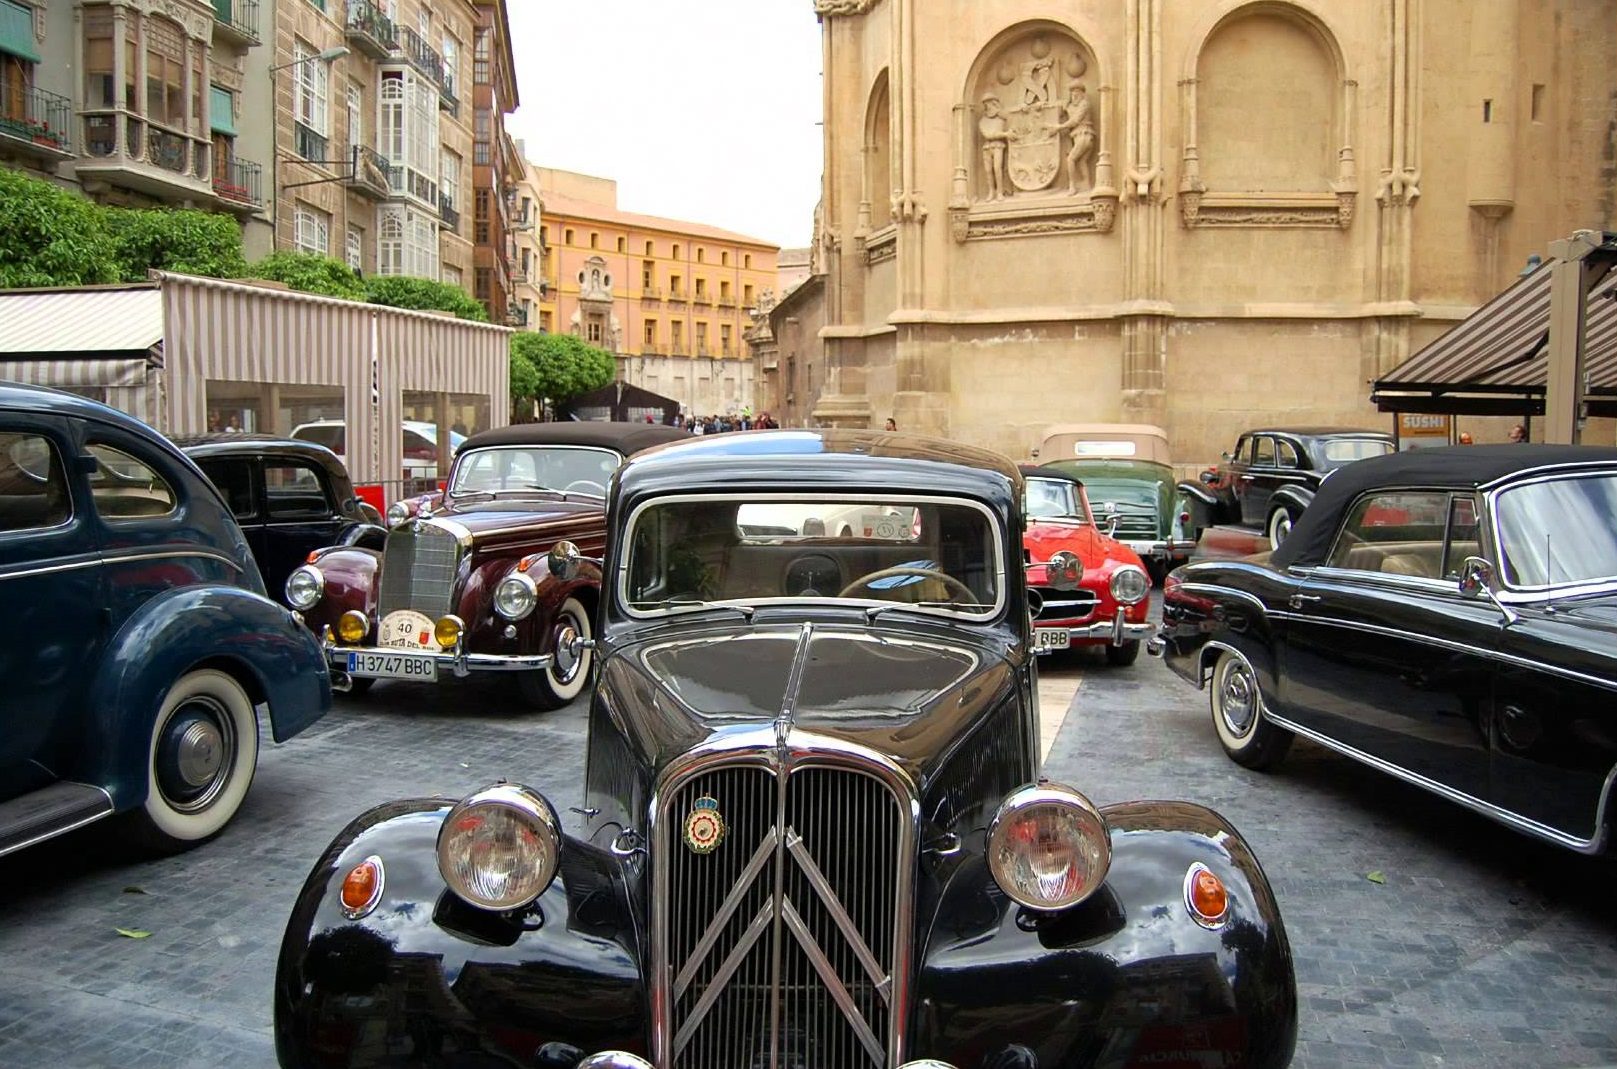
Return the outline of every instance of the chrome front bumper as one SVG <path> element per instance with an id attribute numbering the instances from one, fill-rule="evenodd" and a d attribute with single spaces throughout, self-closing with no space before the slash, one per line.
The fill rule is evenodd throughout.
<path id="1" fill-rule="evenodd" d="M 458 678 L 463 678 L 475 671 L 510 672 L 540 670 L 551 667 L 554 662 L 554 654 L 506 655 L 469 653 L 460 646 L 448 651 L 425 651 L 403 648 L 364 646 L 342 646 L 327 638 L 321 643 L 328 665 L 334 676 L 348 677 L 348 656 L 352 653 L 367 653 L 387 655 L 405 654 L 430 657 L 440 670 L 447 670 Z"/>
<path id="2" fill-rule="evenodd" d="M 1156 627 L 1148 622 L 1130 623 L 1120 614 L 1109 621 L 1104 620 L 1082 625 L 1067 627 L 1054 623 L 1049 624 L 1035 623 L 1035 630 L 1048 628 L 1066 630 L 1072 642 L 1104 640 L 1113 645 L 1121 645 L 1127 642 L 1148 639 L 1156 633 Z"/>
<path id="3" fill-rule="evenodd" d="M 1197 542 L 1190 540 L 1122 540 L 1127 546 L 1143 559 L 1162 558 L 1167 559 L 1188 555 L 1196 548 Z"/>

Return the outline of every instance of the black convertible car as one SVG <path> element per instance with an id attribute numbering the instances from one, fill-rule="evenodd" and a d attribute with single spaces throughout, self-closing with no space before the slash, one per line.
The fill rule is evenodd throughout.
<path id="1" fill-rule="evenodd" d="M 1162 628 L 1149 647 L 1185 678 L 1210 690 L 1213 726 L 1232 759 L 1257 769 L 1280 761 L 1295 734 L 1304 736 L 1531 834 L 1589 854 L 1606 848 L 1614 819 L 1609 807 L 1617 764 L 1617 449 L 1507 445 L 1422 450 L 1361 461 L 1333 474 L 1278 551 L 1247 560 L 1197 563 L 1174 571 L 1165 584 Z"/>
<path id="2" fill-rule="evenodd" d="M 604 565 L 561 542 L 531 574 L 541 589 L 582 573 L 602 575 L 584 797 L 577 827 L 564 834 L 557 805 L 517 782 L 547 744 L 515 750 L 504 780 L 464 798 L 399 800 L 359 816 L 321 856 L 293 907 L 275 976 L 275 1035 L 282 1066 L 541 1066 L 565 1069 L 961 1069 L 1178 1064 L 1283 1067 L 1294 1049 L 1297 1003 L 1288 942 L 1268 883 L 1242 835 L 1215 813 L 1190 803 L 1151 801 L 1097 807 L 1076 789 L 1039 778 L 1035 662 L 1023 569 L 1021 476 L 1003 457 L 947 443 L 877 433 L 780 431 L 697 439 L 636 455 L 613 477 Z"/>

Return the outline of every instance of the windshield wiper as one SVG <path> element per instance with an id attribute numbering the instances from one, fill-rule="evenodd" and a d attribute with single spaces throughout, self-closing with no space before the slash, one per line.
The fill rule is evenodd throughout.
<path id="1" fill-rule="evenodd" d="M 638 603 L 637 607 L 644 609 L 660 609 L 690 607 L 709 609 L 728 609 L 738 612 L 750 623 L 756 611 L 753 606 L 727 602 L 717 602 L 709 601 L 687 595 L 678 595 L 652 603 Z"/>
<path id="2" fill-rule="evenodd" d="M 961 609 L 976 609 L 991 608 L 992 606 L 974 602 L 946 601 L 918 601 L 916 602 L 894 602 L 866 608 L 865 612 L 867 623 L 873 623 L 880 615 L 893 610 L 926 608 Z"/>

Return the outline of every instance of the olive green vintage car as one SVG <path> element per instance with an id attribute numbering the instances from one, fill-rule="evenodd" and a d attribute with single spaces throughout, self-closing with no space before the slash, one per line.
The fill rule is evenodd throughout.
<path id="1" fill-rule="evenodd" d="M 1048 427 L 1034 456 L 1040 465 L 1077 478 L 1083 483 L 1099 523 L 1112 526 L 1114 537 L 1134 550 L 1158 581 L 1175 566 L 1187 561 L 1196 543 L 1188 503 L 1179 492 L 1165 431 L 1157 426 L 1128 424 L 1067 424 Z"/>

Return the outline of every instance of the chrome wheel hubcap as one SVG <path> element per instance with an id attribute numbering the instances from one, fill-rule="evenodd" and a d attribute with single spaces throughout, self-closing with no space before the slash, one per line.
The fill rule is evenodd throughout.
<path id="1" fill-rule="evenodd" d="M 233 722 L 227 709 L 210 698 L 198 697 L 187 702 L 174 711 L 164 728 L 155 756 L 156 785 L 169 805 L 181 812 L 197 812 L 209 806 L 223 789 L 231 774 L 230 764 L 235 745 Z"/>
<path id="2" fill-rule="evenodd" d="M 1227 671 L 1220 694 L 1221 714 L 1227 726 L 1235 736 L 1243 736 L 1250 730 L 1255 716 L 1257 701 L 1256 688 L 1248 672 L 1243 667 L 1237 666 Z"/>
<path id="3" fill-rule="evenodd" d="M 557 629 L 554 653 L 554 666 L 556 678 L 562 682 L 570 682 L 578 670 L 582 659 L 582 653 L 578 645 L 580 638 L 579 631 L 570 623 L 565 623 Z"/>

